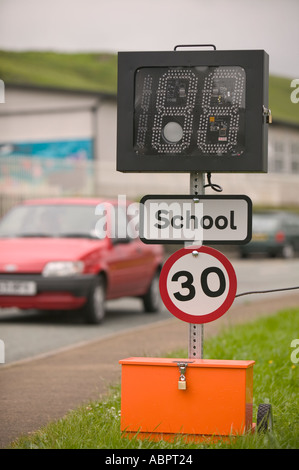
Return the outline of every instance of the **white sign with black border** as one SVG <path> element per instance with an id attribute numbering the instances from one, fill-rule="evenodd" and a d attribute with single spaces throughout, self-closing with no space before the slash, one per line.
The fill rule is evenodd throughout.
<path id="1" fill-rule="evenodd" d="M 213 244 L 246 244 L 251 240 L 252 232 L 252 200 L 247 196 L 241 195 L 147 195 L 141 199 L 140 204 L 139 234 L 142 241 L 147 244 L 171 244 L 183 242 L 199 242 Z"/>

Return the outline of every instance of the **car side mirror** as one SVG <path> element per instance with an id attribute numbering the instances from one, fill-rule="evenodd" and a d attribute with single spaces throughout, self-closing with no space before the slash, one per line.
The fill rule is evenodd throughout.
<path id="1" fill-rule="evenodd" d="M 112 243 L 113 245 L 122 244 L 127 244 L 131 242 L 131 238 L 129 237 L 115 237 L 117 238 L 112 238 Z"/>

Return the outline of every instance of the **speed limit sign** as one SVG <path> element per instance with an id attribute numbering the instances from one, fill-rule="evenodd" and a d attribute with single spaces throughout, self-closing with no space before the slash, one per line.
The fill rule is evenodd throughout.
<path id="1" fill-rule="evenodd" d="M 237 286 L 236 274 L 233 267 L 227 258 L 223 254 L 216 250 L 206 246 L 194 247 L 182 248 L 169 257 L 162 269 L 160 277 L 160 289 L 161 297 L 166 307 L 173 315 L 182 320 L 189 323 L 199 324 L 211 322 L 222 316 L 231 306 L 235 298 Z"/>

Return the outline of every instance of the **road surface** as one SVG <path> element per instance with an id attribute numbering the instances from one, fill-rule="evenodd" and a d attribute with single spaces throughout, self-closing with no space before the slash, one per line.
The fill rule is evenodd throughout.
<path id="1" fill-rule="evenodd" d="M 107 302 L 107 315 L 102 325 L 86 325 L 78 313 L 74 312 L 64 312 L 42 313 L 33 310 L 25 312 L 8 309 L 0 310 L 0 339 L 4 341 L 5 347 L 5 364 L 11 363 L 49 353 L 100 338 L 112 336 L 116 333 L 156 322 L 163 321 L 173 316 L 164 307 L 158 314 L 145 314 L 142 310 L 141 300 L 125 298 L 120 300 Z M 247 260 L 236 259 L 230 259 L 236 272 L 238 284 L 237 294 L 250 291 L 282 288 L 299 286 L 299 259 L 295 258 L 291 260 L 255 258 Z M 235 299 L 234 305 L 240 303 L 251 302 L 283 294 L 270 294 L 248 295 Z M 289 295 L 286 291 L 283 295 Z"/>

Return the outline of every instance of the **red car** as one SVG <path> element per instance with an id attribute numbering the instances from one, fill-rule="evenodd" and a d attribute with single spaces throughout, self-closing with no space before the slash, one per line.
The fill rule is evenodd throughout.
<path id="1" fill-rule="evenodd" d="M 91 198 L 62 198 L 26 201 L 10 210 L 0 221 L 0 307 L 16 307 L 22 309 L 65 310 L 82 309 L 87 323 L 101 323 L 105 314 L 105 300 L 128 296 L 141 297 L 146 312 L 157 312 L 160 306 L 159 283 L 159 274 L 163 260 L 163 250 L 161 246 L 143 244 L 138 237 L 138 225 L 128 209 L 130 204 Z"/>

